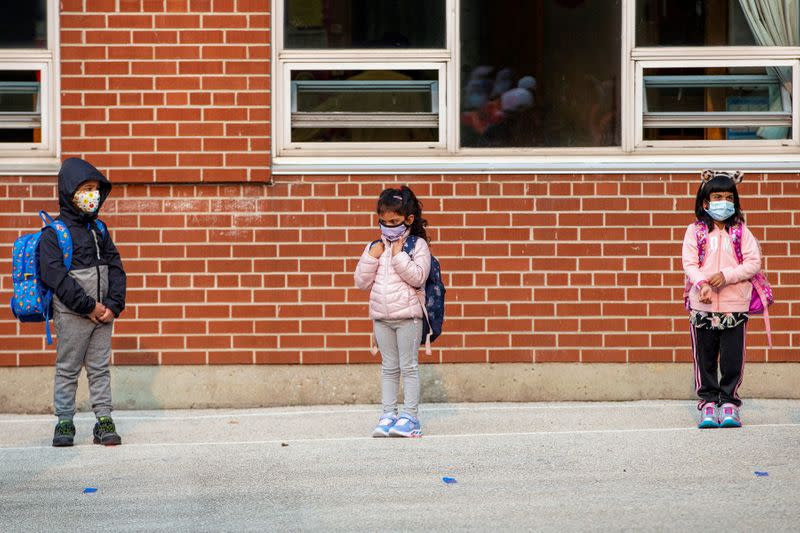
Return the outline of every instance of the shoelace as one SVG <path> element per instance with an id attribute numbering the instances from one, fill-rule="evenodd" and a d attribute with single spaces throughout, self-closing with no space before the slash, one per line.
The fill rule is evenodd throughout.
<path id="1" fill-rule="evenodd" d="M 75 427 L 70 424 L 66 423 L 59 423 L 56 430 L 59 436 L 60 435 L 70 435 L 74 432 L 74 428 Z"/>
<path id="2" fill-rule="evenodd" d="M 110 433 L 115 432 L 115 426 L 112 420 L 108 419 L 99 419 L 99 430 L 104 433 Z"/>

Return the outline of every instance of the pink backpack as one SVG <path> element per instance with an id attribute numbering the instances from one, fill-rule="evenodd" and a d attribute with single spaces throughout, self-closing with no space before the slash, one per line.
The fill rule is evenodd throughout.
<path id="1" fill-rule="evenodd" d="M 774 303 L 774 297 L 772 289 L 763 271 L 760 271 L 750 279 L 754 289 L 751 298 L 749 314 L 763 314 L 769 345 L 772 348 L 771 332 L 768 311 L 768 307 Z M 701 267 L 705 259 L 708 236 L 708 230 L 706 224 L 701 221 L 696 221 L 695 226 L 699 263 Z M 741 264 L 743 260 L 741 245 L 743 230 L 743 224 L 738 224 L 730 228 L 730 233 L 737 261 Z M 692 286 L 687 277 L 684 295 L 685 309 L 690 310 L 689 294 Z"/>

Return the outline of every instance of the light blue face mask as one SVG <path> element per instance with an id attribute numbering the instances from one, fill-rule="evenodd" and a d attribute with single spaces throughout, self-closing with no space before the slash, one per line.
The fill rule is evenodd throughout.
<path id="1" fill-rule="evenodd" d="M 732 216 L 735 212 L 735 208 L 733 202 L 724 201 L 715 201 L 709 202 L 709 207 L 704 210 L 716 221 L 723 222 Z"/>

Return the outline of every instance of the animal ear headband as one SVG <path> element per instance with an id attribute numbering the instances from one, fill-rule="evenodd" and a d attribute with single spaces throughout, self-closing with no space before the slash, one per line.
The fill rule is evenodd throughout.
<path id="1" fill-rule="evenodd" d="M 741 183 L 743 181 L 744 173 L 741 171 L 723 171 L 707 170 L 703 170 L 701 174 L 701 178 L 703 185 L 707 184 L 710 180 L 718 176 L 722 176 L 727 177 L 737 184 Z"/>

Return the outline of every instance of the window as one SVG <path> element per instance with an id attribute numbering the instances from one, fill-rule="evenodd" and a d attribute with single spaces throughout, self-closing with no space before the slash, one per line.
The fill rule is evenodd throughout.
<path id="1" fill-rule="evenodd" d="M 730 61 L 716 66 L 691 67 L 692 63 L 684 61 L 679 63 L 653 62 L 638 62 L 637 85 L 642 87 L 641 114 L 641 131 L 637 131 L 637 137 L 645 146 L 656 146 L 656 141 L 671 140 L 678 144 L 682 141 L 756 141 L 771 140 L 788 145 L 794 129 L 791 88 L 792 82 L 784 83 L 782 79 L 793 80 L 795 63 L 777 63 L 765 68 L 763 60 L 759 66 L 734 66 Z"/>
<path id="2" fill-rule="evenodd" d="M 5 8 L 0 25 L 0 171 L 11 172 L 22 170 L 32 162 L 56 158 L 58 151 L 58 140 L 55 124 L 58 97 L 55 68 L 57 64 L 57 49 L 56 45 L 58 2 L 54 0 L 31 0 L 24 2 L 12 2 Z"/>
<path id="3" fill-rule="evenodd" d="M 659 0 L 636 0 L 636 46 L 633 51 L 635 72 L 635 148 L 642 150 L 673 147 L 694 148 L 712 147 L 734 150 L 750 147 L 754 149 L 772 146 L 794 150 L 798 148 L 796 103 L 798 44 L 798 1 L 781 2 L 770 0 L 703 0 L 688 2 L 663 2 Z"/>
<path id="4" fill-rule="evenodd" d="M 276 171 L 304 161 L 345 161 L 351 166 L 368 157 L 384 160 L 388 171 L 416 158 L 442 163 L 442 168 L 524 168 L 527 161 L 565 170 L 596 161 L 603 171 L 646 163 L 654 154 L 685 158 L 694 154 L 707 163 L 745 154 L 754 161 L 766 153 L 784 152 L 800 161 L 797 96 L 800 54 L 798 0 L 449 0 L 275 0 L 275 46 L 273 143 Z"/>
<path id="5" fill-rule="evenodd" d="M 279 85 L 279 101 L 273 121 L 281 126 L 273 132 L 279 152 L 297 153 L 352 152 L 442 151 L 446 149 L 446 132 L 447 106 L 444 98 L 449 54 L 446 41 L 448 20 L 445 0 L 351 0 L 332 2 L 320 0 L 277 0 L 282 24 L 276 29 L 282 44 L 278 53 L 276 80 Z"/>
<path id="6" fill-rule="evenodd" d="M 291 138 L 293 142 L 352 142 L 375 143 L 385 142 L 438 144 L 440 139 L 439 90 L 440 69 L 431 64 L 431 70 L 385 70 L 376 65 L 372 69 L 342 70 L 293 70 L 290 75 L 291 82 Z M 424 68 L 423 64 L 413 66 L 417 68 Z"/>
<path id="7" fill-rule="evenodd" d="M 460 11 L 460 143 L 461 148 L 579 147 L 620 146 L 619 84 L 621 67 L 620 38 L 621 9 L 619 0 L 577 2 L 496 0 L 490 3 L 480 0 L 460 0 Z"/>

